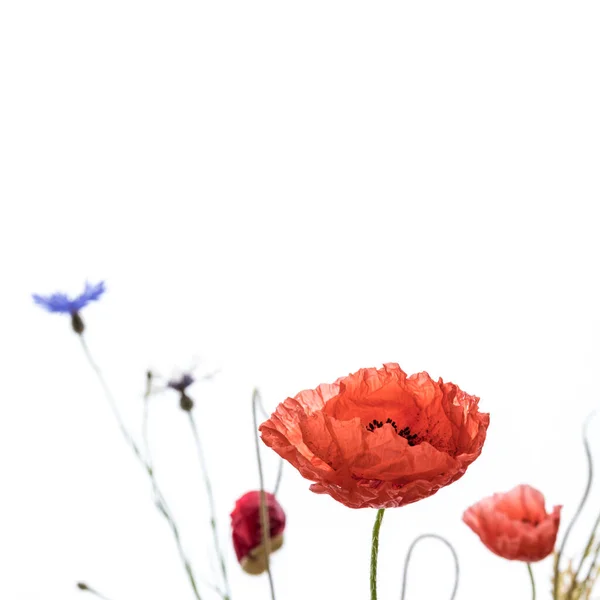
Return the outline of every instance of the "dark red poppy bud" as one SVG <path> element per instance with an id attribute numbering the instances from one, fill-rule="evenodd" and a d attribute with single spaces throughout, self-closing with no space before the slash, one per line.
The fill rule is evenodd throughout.
<path id="1" fill-rule="evenodd" d="M 237 558 L 244 571 L 250 574 L 260 574 L 266 570 L 266 555 L 263 543 L 260 515 L 260 491 L 250 491 L 238 499 L 231 514 L 232 538 Z M 283 545 L 283 533 L 286 521 L 285 513 L 273 494 L 265 492 L 265 498 L 269 520 L 270 552 L 278 550 Z"/>

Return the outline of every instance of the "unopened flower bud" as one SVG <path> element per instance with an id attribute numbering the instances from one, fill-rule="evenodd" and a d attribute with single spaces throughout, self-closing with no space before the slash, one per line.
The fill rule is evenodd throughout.
<path id="1" fill-rule="evenodd" d="M 184 393 L 181 393 L 180 400 L 180 406 L 182 410 L 187 411 L 191 411 L 194 405 L 194 403 L 192 399 Z"/>
<path id="2" fill-rule="evenodd" d="M 75 332 L 80 335 L 83 333 L 85 327 L 82 318 L 78 312 L 72 312 L 71 315 L 71 321 L 72 327 Z"/>
<path id="3" fill-rule="evenodd" d="M 238 499 L 231 514 L 232 538 L 237 558 L 244 571 L 250 574 L 257 575 L 267 570 L 267 551 L 265 547 L 262 532 L 260 513 L 261 509 L 261 491 L 251 491 Z M 285 513 L 273 494 L 265 492 L 265 501 L 268 515 L 269 533 L 268 553 L 270 554 L 282 547 L 283 541 L 283 533 L 286 521 Z"/>

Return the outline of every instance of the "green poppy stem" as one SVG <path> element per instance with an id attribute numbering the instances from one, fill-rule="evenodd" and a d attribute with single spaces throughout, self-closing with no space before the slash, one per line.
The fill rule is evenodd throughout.
<path id="1" fill-rule="evenodd" d="M 377 600 L 377 567 L 379 544 L 379 533 L 385 509 L 379 509 L 377 513 L 376 519 L 373 527 L 372 538 L 371 560 L 370 577 L 370 584 L 371 600 Z"/>
<path id="2" fill-rule="evenodd" d="M 527 567 L 531 582 L 532 588 L 532 600 L 536 600 L 536 589 L 535 582 L 533 574 L 530 563 L 527 563 Z"/>

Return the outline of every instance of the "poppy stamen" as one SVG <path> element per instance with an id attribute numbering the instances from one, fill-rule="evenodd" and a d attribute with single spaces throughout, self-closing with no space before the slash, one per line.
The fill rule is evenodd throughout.
<path id="1" fill-rule="evenodd" d="M 395 421 L 390 418 L 386 418 L 385 424 L 390 424 L 399 436 L 407 440 L 409 446 L 413 446 L 419 443 L 415 441 L 419 436 L 416 434 L 411 434 L 410 426 L 405 427 L 399 431 Z M 383 427 L 384 423 L 374 418 L 366 427 L 366 429 L 371 432 L 374 432 L 376 428 L 380 428 Z"/>

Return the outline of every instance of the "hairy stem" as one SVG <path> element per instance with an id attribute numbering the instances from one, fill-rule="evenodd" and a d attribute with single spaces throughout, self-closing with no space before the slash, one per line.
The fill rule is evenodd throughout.
<path id="1" fill-rule="evenodd" d="M 371 558 L 370 573 L 370 588 L 371 600 L 377 600 L 377 566 L 379 546 L 379 534 L 385 509 L 378 509 L 375 522 L 373 527 L 372 536 Z"/>

